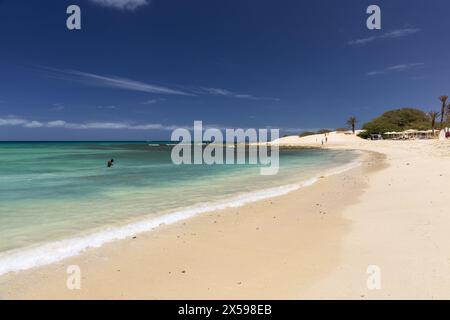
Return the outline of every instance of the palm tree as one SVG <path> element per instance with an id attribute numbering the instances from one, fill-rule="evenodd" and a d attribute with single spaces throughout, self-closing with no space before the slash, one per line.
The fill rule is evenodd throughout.
<path id="1" fill-rule="evenodd" d="M 357 121 L 356 117 L 353 116 L 351 117 L 347 120 L 347 124 L 350 128 L 351 127 L 353 134 L 355 134 L 355 129 Z"/>
<path id="2" fill-rule="evenodd" d="M 441 110 L 440 127 L 440 129 L 443 129 L 443 125 L 445 114 L 447 104 L 446 104 L 448 97 L 449 96 L 443 96 L 439 97 L 439 99 L 442 103 Z"/>
<path id="3" fill-rule="evenodd" d="M 430 117 L 432 129 L 433 131 L 433 137 L 434 135 L 435 128 L 437 117 L 438 119 L 439 113 L 435 111 L 429 111 L 428 114 L 429 118 Z"/>

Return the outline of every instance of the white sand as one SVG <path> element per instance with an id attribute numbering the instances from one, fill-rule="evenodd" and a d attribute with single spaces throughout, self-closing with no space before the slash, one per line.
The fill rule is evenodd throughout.
<path id="1" fill-rule="evenodd" d="M 450 298 L 450 141 L 364 141 L 352 135 L 330 133 L 325 148 L 357 149 L 385 154 L 385 161 L 369 156 L 361 167 L 340 175 L 323 179 L 313 186 L 273 199 L 208 214 L 140 236 L 136 239 L 112 243 L 61 263 L 38 269 L 0 277 L 0 298 L 144 298 L 157 299 L 222 298 L 269 299 L 330 298 L 379 299 L 419 298 L 423 299 Z M 71 264 L 80 265 L 83 273 L 82 291 L 68 291 L 65 285 L 66 278 L 65 267 Z M 301 138 L 293 137 L 282 138 L 277 142 L 283 146 L 321 146 L 322 135 Z M 367 269 L 371 264 L 380 268 L 381 290 L 370 290 L 366 284 L 368 278 Z"/>
<path id="2" fill-rule="evenodd" d="M 332 132 L 325 147 L 332 148 L 346 148 L 377 151 L 386 154 L 389 167 L 372 175 L 368 183 L 368 187 L 357 203 L 344 209 L 344 216 L 352 221 L 352 231 L 344 241 L 342 257 L 342 263 L 337 266 L 331 274 L 325 277 L 310 290 L 304 293 L 303 297 L 314 298 L 356 298 L 360 297 L 379 298 L 450 298 L 450 141 L 424 140 L 402 141 L 364 141 L 352 135 L 346 135 Z M 370 264 L 380 267 L 382 281 L 381 290 L 367 291 L 366 283 L 361 279 L 368 279 L 367 268 Z M 316 135 L 302 138 L 294 137 L 283 138 L 278 141 L 279 145 L 312 146 L 324 135 Z"/>

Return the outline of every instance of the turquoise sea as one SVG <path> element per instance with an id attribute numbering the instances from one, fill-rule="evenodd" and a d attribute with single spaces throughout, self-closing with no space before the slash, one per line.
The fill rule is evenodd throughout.
<path id="1" fill-rule="evenodd" d="M 0 274 L 54 262 L 80 252 L 88 247 L 97 247 L 108 241 L 129 237 L 137 233 L 150 230 L 162 223 L 170 223 L 212 210 L 232 206 L 237 206 L 250 202 L 286 193 L 311 183 L 320 175 L 351 166 L 357 158 L 357 154 L 352 152 L 308 149 L 300 150 L 280 150 L 280 172 L 273 176 L 261 176 L 258 165 L 174 165 L 171 160 L 171 147 L 158 142 L 0 142 Z M 106 167 L 106 163 L 111 158 L 115 159 L 113 168 Z"/>

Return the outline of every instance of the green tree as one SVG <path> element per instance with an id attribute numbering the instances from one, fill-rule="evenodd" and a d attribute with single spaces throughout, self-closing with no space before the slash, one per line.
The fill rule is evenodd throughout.
<path id="1" fill-rule="evenodd" d="M 401 109 L 391 110 L 384 113 L 380 116 L 365 124 L 361 127 L 365 130 L 367 135 L 372 134 L 384 134 L 385 132 L 392 131 L 401 132 L 409 129 L 426 130 L 431 129 L 430 117 L 424 112 L 420 110 L 412 108 L 405 108 Z"/>

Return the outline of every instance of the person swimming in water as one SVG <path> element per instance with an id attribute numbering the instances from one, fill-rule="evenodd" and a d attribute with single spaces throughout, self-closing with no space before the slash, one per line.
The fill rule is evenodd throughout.
<path id="1" fill-rule="evenodd" d="M 113 166 L 114 159 L 112 159 L 107 162 L 107 167 L 109 168 Z"/>

